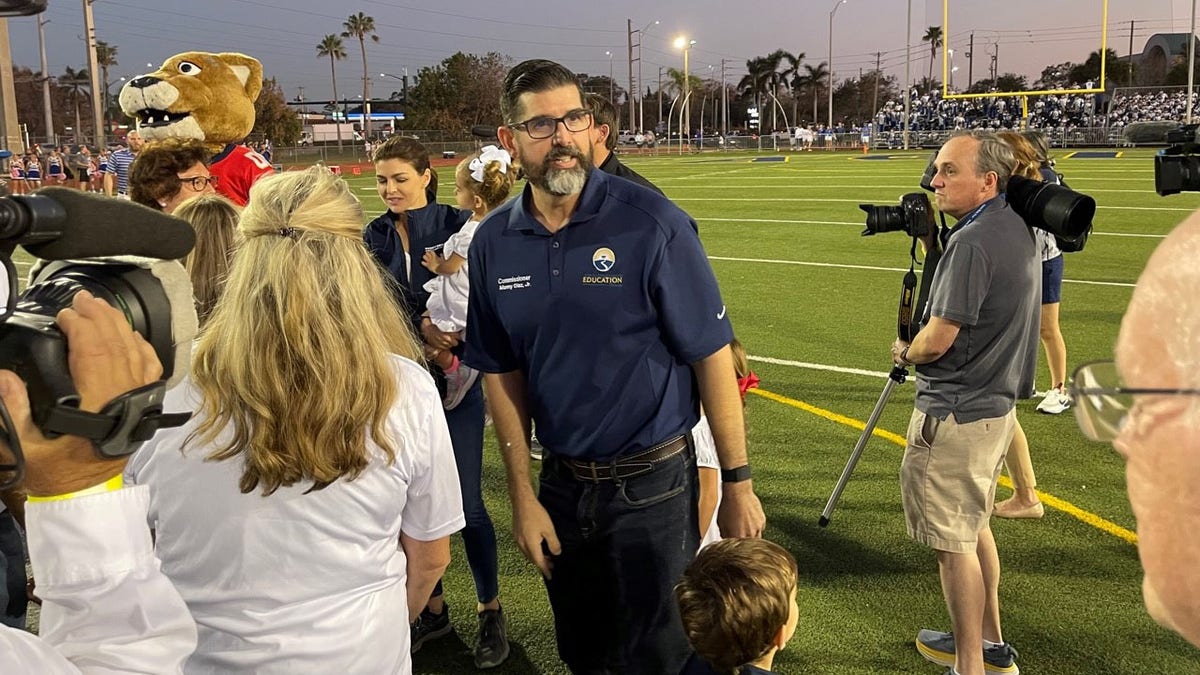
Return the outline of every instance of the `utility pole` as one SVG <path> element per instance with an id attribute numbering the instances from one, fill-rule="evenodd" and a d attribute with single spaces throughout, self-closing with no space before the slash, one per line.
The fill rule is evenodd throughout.
<path id="1" fill-rule="evenodd" d="M 87 58 L 90 81 L 94 131 L 94 142 L 98 150 L 102 150 L 106 145 L 103 108 L 101 100 L 103 93 L 99 79 L 99 70 L 96 43 L 95 25 L 92 10 L 92 4 L 95 0 L 83 0 L 86 39 L 87 43 Z"/>
<path id="2" fill-rule="evenodd" d="M 726 79 L 726 71 L 725 67 L 727 59 L 722 58 L 721 63 L 722 114 L 722 138 L 728 137 L 728 105 Z"/>
<path id="3" fill-rule="evenodd" d="M 966 55 L 968 59 L 968 90 L 970 89 L 973 83 L 973 55 L 974 49 L 973 45 L 974 41 L 974 34 L 973 31 L 970 35 L 969 50 Z"/>
<path id="4" fill-rule="evenodd" d="M 873 103 L 872 106 L 872 122 L 875 114 L 878 112 L 878 97 L 880 81 L 881 56 L 881 52 L 877 52 L 876 57 L 875 82 Z"/>
<path id="5" fill-rule="evenodd" d="M 628 129 L 635 129 L 635 111 L 634 96 L 633 63 L 632 20 L 627 18 L 628 82 L 629 80 L 629 88 L 627 97 L 628 101 L 629 120 Z M 610 87 L 611 85 L 611 56 L 610 58 Z"/>
<path id="6" fill-rule="evenodd" d="M 662 93 L 663 92 L 662 85 L 662 81 L 663 67 L 660 65 L 658 75 L 658 127 L 662 127 L 662 112 L 663 108 Z M 657 127 L 656 129 L 656 135 L 657 133 Z"/>
<path id="7" fill-rule="evenodd" d="M 994 87 L 998 76 L 998 41 L 993 43 L 993 51 L 991 55 L 991 76 Z"/>
<path id="8" fill-rule="evenodd" d="M 1131 19 L 1130 24 L 1128 62 L 1128 69 L 1127 86 L 1133 87 L 1133 49 L 1134 29 L 1135 21 Z"/>
<path id="9" fill-rule="evenodd" d="M 44 30 L 44 25 L 50 21 L 44 18 L 44 13 L 37 16 L 40 53 L 40 62 L 42 85 L 44 114 L 47 139 L 52 146 L 58 146 L 53 124 L 50 73 L 49 75 Z"/>

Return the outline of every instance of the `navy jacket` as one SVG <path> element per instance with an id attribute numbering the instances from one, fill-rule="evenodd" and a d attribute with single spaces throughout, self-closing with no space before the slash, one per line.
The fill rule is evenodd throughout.
<path id="1" fill-rule="evenodd" d="M 431 201 L 426 207 L 407 211 L 410 253 L 411 278 L 406 274 L 403 247 L 395 225 L 396 216 L 388 210 L 368 224 L 364 232 L 364 241 L 374 257 L 387 269 L 398 284 L 399 298 L 418 334 L 421 315 L 425 312 L 429 294 L 422 288 L 434 275 L 420 263 L 425 251 L 433 250 L 441 254 L 442 248 L 449 236 L 459 231 L 471 216 L 469 212 Z"/>

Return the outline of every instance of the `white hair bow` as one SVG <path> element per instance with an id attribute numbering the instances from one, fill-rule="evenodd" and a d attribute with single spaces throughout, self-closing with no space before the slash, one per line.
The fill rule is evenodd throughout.
<path id="1" fill-rule="evenodd" d="M 482 148 L 480 156 L 472 160 L 469 165 L 472 179 L 476 182 L 483 183 L 485 167 L 493 161 L 499 162 L 501 172 L 506 174 L 511 162 L 511 157 L 507 151 L 494 145 L 489 145 Z"/>

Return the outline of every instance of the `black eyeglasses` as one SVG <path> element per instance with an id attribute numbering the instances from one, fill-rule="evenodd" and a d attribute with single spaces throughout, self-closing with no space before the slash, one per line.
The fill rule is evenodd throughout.
<path id="1" fill-rule="evenodd" d="M 190 185 L 193 190 L 198 192 L 204 190 L 210 183 L 214 189 L 218 186 L 219 181 L 219 177 L 214 175 L 208 176 L 180 177 L 181 183 Z"/>
<path id="2" fill-rule="evenodd" d="M 1085 363 L 1075 370 L 1068 392 L 1074 404 L 1075 415 L 1078 423 L 1085 436 L 1094 441 L 1110 442 L 1116 438 L 1127 421 L 1134 395 L 1200 395 L 1200 389 L 1174 388 L 1131 388 L 1123 385 L 1113 360 Z"/>
<path id="3" fill-rule="evenodd" d="M 542 116 L 531 118 L 525 121 L 507 125 L 511 128 L 518 129 L 524 129 L 533 140 L 539 140 L 551 137 L 555 134 L 558 124 L 562 123 L 569 132 L 582 132 L 591 127 L 593 119 L 592 112 L 584 108 L 578 108 L 561 117 Z"/>

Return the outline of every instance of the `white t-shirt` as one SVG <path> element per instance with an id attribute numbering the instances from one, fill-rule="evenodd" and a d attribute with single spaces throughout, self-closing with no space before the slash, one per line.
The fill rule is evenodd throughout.
<path id="1" fill-rule="evenodd" d="M 706 417 L 701 415 L 699 422 L 692 430 L 696 453 L 697 467 L 720 470 L 719 460 L 711 430 Z M 717 522 L 717 514 L 719 510 L 722 491 L 721 481 L 717 480 L 717 502 L 711 520 L 700 543 L 700 549 L 722 538 Z"/>
<path id="2" fill-rule="evenodd" d="M 464 526 L 460 486 L 440 397 L 428 372 L 410 360 L 392 357 L 400 393 L 386 423 L 399 453 L 391 467 L 372 442 L 376 457 L 356 480 L 340 479 L 322 490 L 310 491 L 308 483 L 281 488 L 269 496 L 239 492 L 240 460 L 205 461 L 210 449 L 193 444 L 181 453 L 183 442 L 199 423 L 195 418 L 182 427 L 161 431 L 135 454 L 125 471 L 127 481 L 151 486 L 150 526 L 156 529 L 156 547 L 164 571 L 179 591 L 198 625 L 198 647 L 183 669 L 188 673 L 325 673 L 374 675 L 411 672 L 406 589 L 406 557 L 398 542 L 401 532 L 424 542 L 447 536 Z M 166 411 L 199 410 L 200 391 L 188 379 L 167 393 Z"/>

